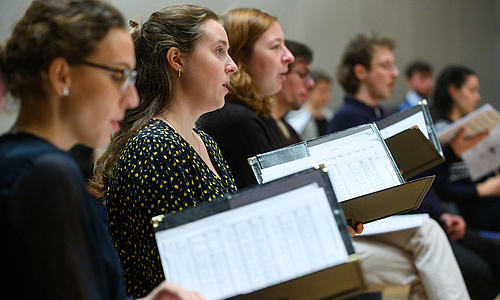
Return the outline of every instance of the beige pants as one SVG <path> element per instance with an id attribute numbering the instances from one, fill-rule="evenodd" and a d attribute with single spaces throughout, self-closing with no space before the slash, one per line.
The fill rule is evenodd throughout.
<path id="1" fill-rule="evenodd" d="M 391 233 L 363 237 L 357 236 L 353 238 L 354 248 L 360 257 L 366 280 L 370 291 L 380 291 L 389 286 L 400 285 L 410 285 L 411 287 L 409 299 L 430 299 L 434 300 L 455 299 L 470 299 L 460 270 L 445 233 L 436 221 L 428 218 L 420 227 Z"/>

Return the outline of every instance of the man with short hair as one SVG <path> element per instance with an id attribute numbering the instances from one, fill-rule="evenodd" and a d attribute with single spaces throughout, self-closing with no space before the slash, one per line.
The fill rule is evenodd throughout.
<path id="1" fill-rule="evenodd" d="M 369 285 L 369 290 L 382 290 L 385 286 L 398 285 L 411 285 L 410 297 L 421 299 L 470 299 L 461 273 L 445 233 L 436 221 L 429 218 L 419 227 L 382 234 L 367 236 L 357 236 L 353 238 L 354 247 L 360 257 L 365 276 Z M 378 121 L 386 116 L 384 110 L 379 106 L 380 102 L 388 98 L 392 95 L 396 79 L 400 73 L 395 65 L 394 48 L 394 42 L 391 38 L 376 36 L 368 36 L 360 34 L 350 41 L 343 53 L 337 72 L 337 79 L 346 93 L 344 104 L 335 114 L 329 125 L 329 132 L 334 132 L 370 122 Z"/>
<path id="2" fill-rule="evenodd" d="M 285 80 L 283 81 L 282 88 L 273 98 L 272 115 L 281 131 L 282 137 L 286 144 L 289 145 L 302 141 L 300 137 L 292 127 L 287 122 L 284 118 L 288 111 L 300 109 L 303 103 L 307 100 L 309 93 L 309 89 L 314 85 L 314 81 L 310 75 L 310 64 L 313 58 L 313 53 L 311 49 L 305 45 L 301 43 L 289 40 L 285 40 L 285 45 L 290 51 L 294 55 L 295 59 L 293 63 L 289 65 L 289 70 Z"/>
<path id="3" fill-rule="evenodd" d="M 286 116 L 287 121 L 297 132 L 303 140 L 307 140 L 325 135 L 328 122 L 333 118 L 333 111 L 327 107 L 331 99 L 331 91 L 333 83 L 331 77 L 323 71 L 315 70 L 311 70 L 311 76 L 314 81 L 314 85 L 309 90 L 309 97 L 299 110 L 295 111 L 290 111 Z"/>
<path id="4" fill-rule="evenodd" d="M 406 68 L 405 77 L 405 82 L 408 90 L 403 101 L 398 105 L 397 110 L 401 111 L 416 105 L 421 101 L 425 99 L 429 100 L 434 83 L 432 75 L 432 69 L 431 65 L 427 62 L 422 60 L 413 60 Z"/>
<path id="5" fill-rule="evenodd" d="M 368 37 L 364 35 L 358 35 L 348 46 L 344 53 L 337 71 L 337 79 L 346 93 L 344 100 L 344 105 L 338 109 L 328 127 L 327 132 L 331 133 L 358 125 L 378 120 L 386 116 L 379 103 L 392 95 L 397 77 L 399 76 L 399 71 L 395 65 L 395 58 L 393 53 L 394 43 L 391 39 L 384 37 Z"/>

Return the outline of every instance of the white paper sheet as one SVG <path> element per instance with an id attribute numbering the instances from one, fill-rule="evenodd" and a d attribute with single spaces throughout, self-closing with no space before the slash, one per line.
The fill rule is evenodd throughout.
<path id="1" fill-rule="evenodd" d="M 347 252 L 324 190 L 314 184 L 261 201 L 215 215 L 177 227 L 155 233 L 165 275 L 171 281 L 178 283 L 187 289 L 198 290 L 208 299 L 221 299 L 256 290 L 335 265 L 346 262 L 348 258 Z"/>
<path id="2" fill-rule="evenodd" d="M 380 234 L 398 231 L 412 228 L 416 228 L 422 225 L 425 220 L 429 218 L 429 214 L 411 214 L 409 215 L 400 215 L 388 217 L 383 219 L 372 222 L 364 225 L 363 233 L 356 236 L 367 236 Z"/>
<path id="3" fill-rule="evenodd" d="M 438 138 L 441 144 L 445 145 L 449 143 L 454 139 L 460 128 L 465 127 L 466 131 L 466 136 L 473 136 L 477 134 L 486 130 L 491 129 L 495 127 L 500 124 L 500 113 L 494 108 L 490 104 L 486 104 L 463 117 L 455 122 L 447 126 L 438 132 Z"/>
<path id="4" fill-rule="evenodd" d="M 468 168 L 471 179 L 475 181 L 490 173 L 494 172 L 500 168 L 500 126 L 497 126 L 490 131 L 488 137 L 483 140 L 471 148 L 464 152 L 461 156 Z"/>
<path id="5" fill-rule="evenodd" d="M 326 142 L 320 144 L 309 148 L 310 157 L 305 158 L 263 169 L 262 174 L 263 182 L 267 182 L 309 168 L 319 162 L 324 162 L 328 169 L 328 173 L 332 183 L 338 201 L 340 202 L 373 192 L 401 184 L 401 182 L 381 141 L 373 130 L 367 128 L 367 130 L 341 138 Z"/>
<path id="6" fill-rule="evenodd" d="M 312 118 L 312 114 L 307 110 L 303 110 L 299 111 L 295 114 L 287 119 L 287 121 L 293 128 L 298 134 L 302 133 L 311 119 Z"/>
<path id="7" fill-rule="evenodd" d="M 410 128 L 414 126 L 418 126 L 418 127 L 422 132 L 427 139 L 429 139 L 429 135 L 428 133 L 424 115 L 422 111 L 420 111 L 408 117 L 387 127 L 379 130 L 381 133 L 384 139 L 386 139 L 398 133 Z"/>

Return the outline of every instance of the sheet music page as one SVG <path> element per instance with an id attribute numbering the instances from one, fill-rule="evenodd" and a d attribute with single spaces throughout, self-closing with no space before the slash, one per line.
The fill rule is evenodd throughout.
<path id="1" fill-rule="evenodd" d="M 326 142 L 320 144 L 309 148 L 311 156 L 306 158 L 301 159 L 263 169 L 262 172 L 263 183 L 272 180 L 309 168 L 319 162 L 324 162 L 328 168 L 328 173 L 333 186 L 337 201 L 341 202 L 350 199 L 366 194 L 401 184 L 399 178 L 381 141 L 373 130 L 369 129 L 337 139 Z"/>
<path id="2" fill-rule="evenodd" d="M 308 157 L 302 158 L 278 165 L 267 168 L 261 170 L 263 183 L 264 183 L 290 175 L 307 169 L 313 167 L 315 163 L 317 163 L 316 159 L 310 156 Z"/>
<path id="3" fill-rule="evenodd" d="M 346 262 L 348 258 L 347 252 L 324 190 L 315 183 L 304 187 L 261 201 L 218 214 L 174 228 L 157 232 L 156 239 L 165 275 L 170 281 L 175 282 L 190 290 L 198 290 L 208 299 L 221 299 L 260 289 L 332 266 Z"/>
<path id="4" fill-rule="evenodd" d="M 429 135 L 428 133 L 424 115 L 422 111 L 420 111 L 408 117 L 382 129 L 380 131 L 384 139 L 386 139 L 396 134 L 414 126 L 418 126 L 418 127 L 427 139 L 429 139 Z"/>
<path id="5" fill-rule="evenodd" d="M 449 143 L 454 139 L 460 128 L 465 127 L 466 129 L 465 136 L 473 136 L 488 129 L 491 129 L 495 127 L 500 124 L 500 113 L 494 108 L 490 104 L 486 104 L 458 120 L 447 126 L 438 132 L 438 138 L 441 144 L 445 145 Z"/>
<path id="6" fill-rule="evenodd" d="M 407 229 L 414 228 L 421 226 L 424 221 L 429 218 L 429 214 L 410 214 L 408 215 L 398 215 L 389 217 L 369 223 L 364 225 L 364 229 L 362 233 L 356 236 L 367 236 L 380 234 L 398 231 Z"/>
<path id="7" fill-rule="evenodd" d="M 390 158 L 385 150 L 383 143 L 373 130 L 369 129 L 364 131 L 341 138 L 320 144 L 309 148 L 311 156 L 317 161 L 324 161 L 328 169 L 328 173 L 332 183 L 338 201 L 340 202 L 373 192 L 401 184 L 400 180 Z"/>
<path id="8" fill-rule="evenodd" d="M 461 157 L 467 165 L 471 178 L 473 181 L 477 180 L 490 173 L 491 173 L 500 168 L 500 125 L 491 130 L 488 136 L 473 147 L 462 153 Z"/>

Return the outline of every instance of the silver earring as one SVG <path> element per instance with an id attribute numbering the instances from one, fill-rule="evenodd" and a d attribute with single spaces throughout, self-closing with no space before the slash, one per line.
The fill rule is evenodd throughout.
<path id="1" fill-rule="evenodd" d="M 63 94 L 64 96 L 68 96 L 69 94 L 69 90 L 66 86 L 63 90 Z"/>
<path id="2" fill-rule="evenodd" d="M 178 77 L 181 77 L 181 70 L 179 67 L 178 72 Z"/>

